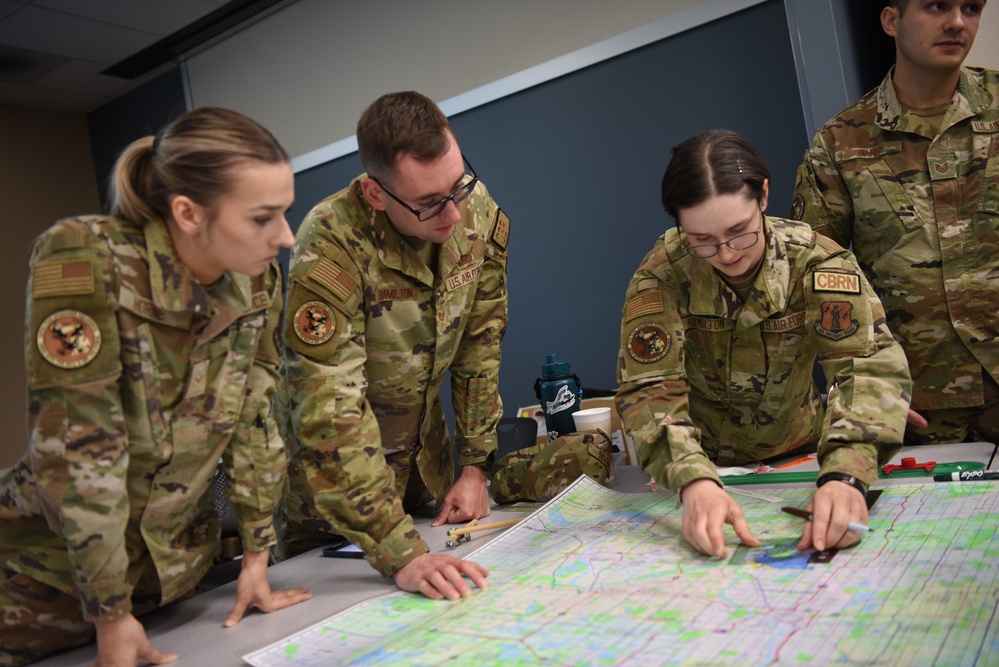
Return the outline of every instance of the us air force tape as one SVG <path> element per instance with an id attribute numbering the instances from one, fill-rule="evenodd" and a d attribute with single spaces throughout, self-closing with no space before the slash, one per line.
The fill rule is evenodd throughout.
<path id="1" fill-rule="evenodd" d="M 293 321 L 293 327 L 298 338 L 308 345 L 318 345 L 326 342 L 332 337 L 335 331 L 335 318 L 328 305 L 318 301 L 309 301 L 300 306 L 295 313 Z"/>
<path id="2" fill-rule="evenodd" d="M 634 327 L 629 335 L 628 346 L 628 351 L 631 357 L 640 363 L 646 364 L 655 362 L 665 357 L 671 346 L 671 336 L 661 325 L 654 323 L 644 323 Z"/>
<path id="3" fill-rule="evenodd" d="M 95 359 L 101 347 L 102 335 L 97 323 L 91 318 L 80 311 L 67 309 L 54 312 L 44 319 L 39 326 L 36 336 L 36 343 L 39 351 L 43 358 L 56 367 L 64 369 L 75 369 L 86 365 Z"/>

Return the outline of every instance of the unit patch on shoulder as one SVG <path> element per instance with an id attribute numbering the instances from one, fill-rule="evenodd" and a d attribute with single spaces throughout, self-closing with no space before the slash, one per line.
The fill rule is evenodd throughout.
<path id="1" fill-rule="evenodd" d="M 305 303 L 296 310 L 293 321 L 293 327 L 298 338 L 308 345 L 318 345 L 326 342 L 332 337 L 335 331 L 335 318 L 329 306 L 319 301 L 310 301 Z"/>
<path id="2" fill-rule="evenodd" d="M 38 329 L 36 336 L 36 344 L 41 355 L 51 364 L 62 369 L 75 369 L 86 365 L 95 359 L 101 347 L 102 335 L 97 323 L 89 316 L 79 311 L 66 309 L 54 312 L 44 319 Z"/>
<path id="3" fill-rule="evenodd" d="M 661 325 L 654 323 L 644 323 L 635 327 L 629 335 L 628 346 L 628 351 L 631 357 L 640 363 L 653 363 L 665 357 L 671 346 L 671 336 Z"/>
<path id="4" fill-rule="evenodd" d="M 508 216 L 499 208 L 497 215 L 492 234 L 492 239 L 501 249 L 506 250 L 509 238 L 509 232 L 510 222 Z"/>
<path id="5" fill-rule="evenodd" d="M 821 304 L 821 320 L 815 323 L 815 330 L 821 335 L 832 340 L 838 341 L 851 335 L 859 329 L 859 322 L 852 318 L 852 303 L 844 301 L 828 301 Z"/>
<path id="6" fill-rule="evenodd" d="M 793 198 L 789 212 L 788 217 L 793 220 L 800 220 L 804 211 L 804 200 L 802 195 L 798 192 Z"/>
<path id="7" fill-rule="evenodd" d="M 861 294 L 861 286 L 859 274 L 854 273 L 845 273 L 830 271 L 816 271 L 813 275 L 813 290 L 817 292 L 833 292 Z"/>

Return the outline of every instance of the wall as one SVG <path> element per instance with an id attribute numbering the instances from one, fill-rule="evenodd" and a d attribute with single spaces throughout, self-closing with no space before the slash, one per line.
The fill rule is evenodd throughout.
<path id="1" fill-rule="evenodd" d="M 806 142 L 783 6 L 779 0 L 771 0 L 450 117 L 462 149 L 512 221 L 509 264 L 510 324 L 503 347 L 500 390 L 509 416 L 517 406 L 535 402 L 532 387 L 547 353 L 554 352 L 570 362 L 586 388 L 614 389 L 622 304 L 627 283 L 644 254 L 672 223 L 661 210 L 659 185 L 672 146 L 691 135 L 717 126 L 739 130 L 754 142 L 775 171 L 771 209 L 779 214 L 787 210 L 794 174 Z M 288 218 L 297 224 L 314 203 L 342 187 L 361 171 L 356 152 L 296 174 L 296 204 Z"/>
<path id="2" fill-rule="evenodd" d="M 999 70 L 999 3 L 993 2 L 986 5 L 981 18 L 978 35 L 974 44 L 966 60 L 966 65 L 979 66 Z"/>
<path id="3" fill-rule="evenodd" d="M 6 424 L 5 437 L 0 440 L 0 469 L 12 465 L 26 448 L 26 427 L 25 378 L 23 365 L 24 301 L 30 251 L 33 239 L 59 218 L 76 214 L 98 212 L 99 205 L 85 116 L 0 105 L 0 151 L 0 200 L 3 204 L 4 242 L 0 246 L 0 312 L 4 313 L 5 326 L 0 327 L 0 349 L 5 351 L 4 373 L 0 375 L 0 423 Z"/>
<path id="4" fill-rule="evenodd" d="M 500 2 L 466 2 L 462 0 L 373 0 L 353 3 L 301 0 L 188 61 L 192 98 L 196 105 L 231 106 L 267 125 L 294 157 L 354 134 L 356 121 L 365 106 L 381 94 L 395 90 L 417 89 L 438 101 L 445 100 L 630 30 L 699 5 L 737 8 L 748 3 L 731 0 L 627 0 L 613 3 L 602 0 L 507 0 Z"/>

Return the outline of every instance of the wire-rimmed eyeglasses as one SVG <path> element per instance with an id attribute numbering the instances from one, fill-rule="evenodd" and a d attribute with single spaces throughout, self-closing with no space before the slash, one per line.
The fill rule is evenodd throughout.
<path id="1" fill-rule="evenodd" d="M 760 228 L 755 231 L 739 234 L 721 243 L 715 243 L 692 245 L 686 242 L 686 252 L 700 259 L 706 259 L 717 255 L 723 245 L 734 251 L 741 251 L 753 247 L 759 241 L 759 235 L 763 230 L 763 213 L 761 209 L 761 219 Z"/>
<path id="2" fill-rule="evenodd" d="M 441 213 L 449 201 L 456 205 L 468 197 L 474 189 L 478 181 L 477 174 L 468 160 L 462 155 L 463 162 L 468 167 L 472 177 L 470 181 L 462 185 L 448 196 L 426 206 L 416 209 L 412 207 L 386 187 L 383 183 L 373 176 L 371 178 L 393 199 L 414 215 L 421 221 L 428 221 Z"/>

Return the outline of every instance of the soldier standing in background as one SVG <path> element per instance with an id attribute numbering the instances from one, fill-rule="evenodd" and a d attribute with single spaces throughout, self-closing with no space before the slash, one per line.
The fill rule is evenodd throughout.
<path id="1" fill-rule="evenodd" d="M 137 616 L 192 593 L 219 551 L 220 523 L 208 497 L 220 456 L 232 481 L 230 490 L 244 550 L 234 609 L 224 624 L 232 627 L 250 605 L 269 612 L 312 597 L 303 589 L 271 592 L 267 580 L 268 549 L 275 541 L 272 515 L 285 482 L 285 454 L 268 406 L 277 384 L 280 358 L 274 335 L 281 318 L 282 300 L 277 251 L 294 241 L 284 214 L 293 201 L 293 176 L 286 153 L 269 132 L 236 112 L 207 108 L 188 112 L 154 137 L 137 140 L 124 151 L 114 169 L 112 215 L 61 220 L 37 240 L 32 256 L 26 319 L 29 450 L 14 468 L 0 472 L 0 608 L 0 666 L 25 664 L 55 650 L 97 640 L 97 665 L 164 664 L 178 656 L 153 649 Z"/>
<path id="2" fill-rule="evenodd" d="M 498 389 L 501 341 L 507 325 L 507 250 L 509 219 L 491 198 L 460 150 L 446 117 L 430 99 L 412 91 L 381 96 L 362 114 L 357 131 L 360 158 L 367 170 L 344 190 L 319 203 L 306 217 L 297 235 L 290 273 L 285 332 L 285 382 L 277 408 L 289 447 L 290 492 L 281 505 L 279 557 L 287 557 L 330 542 L 333 534 L 341 534 L 363 550 L 369 563 L 403 589 L 450 600 L 471 593 L 463 575 L 484 587 L 486 570 L 473 563 L 446 555 L 430 554 L 407 512 L 435 499 L 442 504 L 435 525 L 481 518 L 491 512 L 486 480 L 496 449 L 496 427 L 502 412 Z M 450 371 L 461 474 L 455 482 L 451 446 L 438 394 L 446 371 Z"/>
<path id="3" fill-rule="evenodd" d="M 861 537 L 846 524 L 868 522 L 865 491 L 877 478 L 877 465 L 886 463 L 900 447 L 911 386 L 902 350 L 885 328 L 882 307 L 849 252 L 800 223 L 765 217 L 771 172 L 749 144 L 735 132 L 716 130 L 690 138 L 676 147 L 662 182 L 663 205 L 679 226 L 668 231 L 644 259 L 629 286 L 624 309 L 616 402 L 626 429 L 638 443 L 641 466 L 660 484 L 677 492 L 683 504 L 683 533 L 695 548 L 714 557 L 726 556 L 722 526 L 729 522 L 745 545 L 757 546 L 740 509 L 722 487 L 715 465 L 735 465 L 793 452 L 819 451 L 819 487 L 808 504 L 815 522 L 806 522 L 799 549 L 849 546 Z M 817 357 L 828 379 L 828 405 L 825 409 L 811 373 Z"/>
<path id="4" fill-rule="evenodd" d="M 977 33 L 984 0 L 932 2 L 921 0 L 894 0 L 880 14 L 884 31 L 896 40 L 896 64 L 880 85 L 828 122 L 817 133 L 799 169 L 790 217 L 806 221 L 817 231 L 854 250 L 860 264 L 884 305 L 889 328 L 906 352 L 914 384 L 905 444 L 926 444 L 983 440 L 999 443 L 999 131 L 999 72 L 962 66 Z"/>

